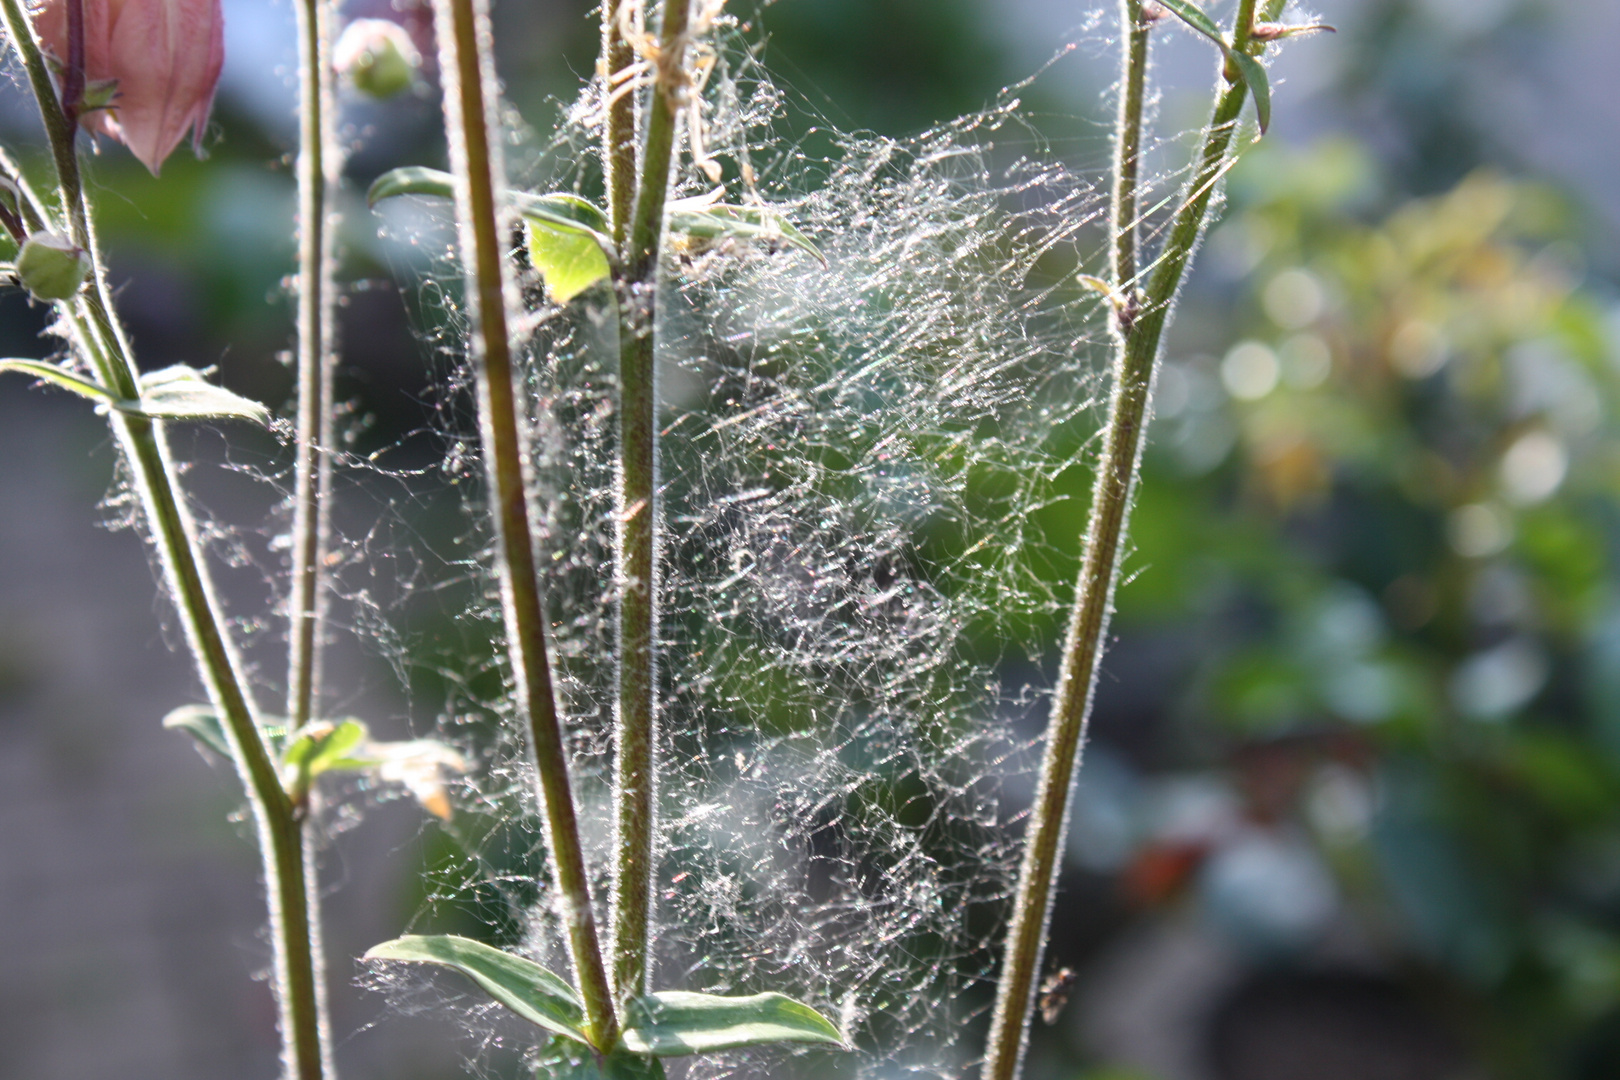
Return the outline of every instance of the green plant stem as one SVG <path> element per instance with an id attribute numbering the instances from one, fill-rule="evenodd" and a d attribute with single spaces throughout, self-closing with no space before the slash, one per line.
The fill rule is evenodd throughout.
<path id="1" fill-rule="evenodd" d="M 332 10 L 327 0 L 300 0 L 297 4 L 300 79 L 299 236 L 297 307 L 297 402 L 292 539 L 292 571 L 288 602 L 289 636 L 287 711 L 289 727 L 295 731 L 318 717 L 321 657 L 326 599 L 323 588 L 323 571 L 329 546 L 330 455 L 335 433 L 332 400 L 335 307 L 330 192 L 335 187 L 339 156 L 332 141 L 333 93 L 330 50 Z"/>
<path id="2" fill-rule="evenodd" d="M 179 494 L 176 474 L 160 424 L 113 410 L 109 418 L 140 497 L 169 591 L 176 604 L 186 637 L 209 697 L 221 716 L 237 769 L 253 811 L 265 875 L 285 1073 L 297 1080 L 321 1080 L 325 1066 L 319 961 L 311 948 L 310 889 L 307 846 L 241 677 L 239 662 L 226 635 L 189 512 Z M 124 398 L 139 397 L 137 372 L 125 333 L 114 316 L 102 260 L 87 211 L 75 145 L 75 126 L 62 111 L 43 56 L 19 0 L 0 0 L 0 14 L 34 91 L 55 162 L 60 197 L 70 237 L 93 256 L 94 271 L 78 298 L 61 310 L 75 340 L 103 384 Z M 45 224 L 50 218 L 43 206 L 34 206 L 31 212 Z"/>
<path id="3" fill-rule="evenodd" d="M 618 684 L 614 791 L 617 863 L 615 867 L 612 926 L 614 985 L 622 1000 L 643 992 L 647 984 L 655 826 L 656 658 L 657 569 L 656 565 L 657 397 L 654 326 L 657 303 L 657 273 L 675 138 L 675 95 L 685 89 L 684 55 L 688 32 L 688 0 L 667 0 L 663 14 L 659 73 L 648 103 L 641 176 L 623 276 L 617 283 L 620 356 L 620 454 L 616 499 L 617 519 L 616 576 L 619 589 Z"/>
<path id="4" fill-rule="evenodd" d="M 636 94 L 626 89 L 608 108 L 604 126 L 603 165 L 612 235 L 621 256 L 628 235 L 636 185 Z M 626 0 L 602 0 L 601 75 L 604 99 L 616 91 L 615 77 L 635 62 L 634 50 L 622 34 L 621 16 Z"/>
<path id="5" fill-rule="evenodd" d="M 1096 474 L 1079 579 L 1051 713 L 1035 802 L 1031 814 L 981 1080 L 1013 1080 L 1019 1073 L 1045 942 L 1067 820 L 1069 797 L 1090 712 L 1118 574 L 1120 542 L 1125 534 L 1139 465 L 1160 341 L 1178 289 L 1203 227 L 1210 200 L 1229 163 L 1228 150 L 1246 94 L 1246 86 L 1239 82 L 1221 87 L 1193 177 L 1186 189 L 1138 313 L 1116 320 L 1118 331 L 1103 449 Z M 1141 95 L 1130 92 L 1138 73 L 1126 71 L 1116 165 L 1134 164 L 1133 143 L 1139 149 Z M 1116 179 L 1112 245 L 1118 274 L 1124 250 L 1134 255 L 1134 241 L 1122 245 L 1119 230 L 1135 227 L 1135 185 Z M 1257 0 L 1240 0 L 1233 47 L 1246 49 Z M 1136 49 L 1133 4 L 1126 2 L 1126 67 L 1145 65 L 1146 49 Z M 1119 278 L 1115 285 L 1135 294 L 1127 279 Z"/>
<path id="6" fill-rule="evenodd" d="M 1127 36 L 1116 130 L 1113 192 L 1111 210 L 1111 283 L 1121 306 L 1115 316 L 1118 333 L 1128 334 L 1136 313 L 1139 285 L 1137 277 L 1138 196 L 1142 125 L 1150 25 L 1143 20 L 1141 0 L 1121 0 L 1122 30 Z"/>
<path id="7" fill-rule="evenodd" d="M 526 492 L 525 457 L 518 414 L 508 314 L 516 297 L 506 269 L 497 187 L 504 182 L 495 115 L 494 77 L 487 0 L 435 0 L 434 9 L 462 256 L 466 270 L 466 301 L 472 324 L 470 355 L 477 374 L 481 430 L 501 565 L 500 582 L 517 707 L 529 719 L 529 747 L 537 773 L 551 857 L 575 972 L 596 1047 L 605 1051 L 616 1043 L 618 1028 L 597 935 L 560 724 L 556 710 Z"/>
<path id="8" fill-rule="evenodd" d="M 288 727 L 296 731 L 319 717 L 322 650 L 326 607 L 324 572 L 329 545 L 331 450 L 336 440 L 333 401 L 335 322 L 335 296 L 331 201 L 341 161 L 332 137 L 336 115 L 331 55 L 333 9 L 328 0 L 299 0 L 298 13 L 300 89 L 299 246 L 297 289 L 297 399 L 290 585 L 288 601 L 289 637 L 287 704 Z M 302 854 L 304 905 L 302 909 L 314 1004 L 316 1045 L 305 1052 L 316 1054 L 323 1073 L 332 1075 L 318 874 L 312 825 L 307 809 L 280 827 L 289 834 L 281 842 L 290 847 L 296 839 Z"/>

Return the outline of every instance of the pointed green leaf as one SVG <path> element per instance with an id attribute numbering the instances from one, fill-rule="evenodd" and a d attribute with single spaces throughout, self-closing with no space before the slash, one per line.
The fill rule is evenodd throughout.
<path id="1" fill-rule="evenodd" d="M 1228 51 L 1228 46 L 1215 22 L 1196 4 L 1188 0 L 1156 0 L 1160 5 L 1186 24 L 1221 47 L 1224 52 Z"/>
<path id="2" fill-rule="evenodd" d="M 583 1007 L 573 988 L 556 974 L 530 960 L 463 937 L 450 935 L 432 936 L 409 935 L 375 946 L 365 954 L 364 959 L 430 963 L 450 967 L 467 976 L 499 1003 L 538 1026 L 588 1045 Z"/>
<path id="3" fill-rule="evenodd" d="M 613 243 L 606 234 L 610 227 L 605 214 L 591 202 L 571 193 L 553 193 L 542 195 L 514 192 L 509 196 L 528 226 L 528 248 L 531 262 L 541 274 L 554 301 L 564 305 L 590 286 L 611 276 Z"/>
<path id="4" fill-rule="evenodd" d="M 220 719 L 212 707 L 205 705 L 186 705 L 173 710 L 162 719 L 163 728 L 185 731 L 201 745 L 229 760 L 233 756 Z"/>
<path id="5" fill-rule="evenodd" d="M 202 372 L 185 365 L 174 365 L 140 377 L 140 402 L 115 402 L 113 406 L 132 414 L 154 419 L 236 418 L 267 424 L 271 414 L 263 404 L 207 382 Z"/>
<path id="6" fill-rule="evenodd" d="M 784 217 L 764 207 L 716 204 L 702 209 L 676 209 L 669 214 L 668 227 L 671 232 L 706 240 L 731 238 L 769 243 L 780 242 L 809 254 L 825 266 L 828 262 L 822 252 Z"/>
<path id="7" fill-rule="evenodd" d="M 115 404 L 121 401 L 117 395 L 96 383 L 51 363 L 21 359 L 0 359 L 0 371 L 10 370 L 30 375 L 69 390 L 82 396 L 106 404 Z"/>
<path id="8" fill-rule="evenodd" d="M 546 219 L 538 219 L 525 213 L 530 261 L 541 275 L 554 302 L 564 305 L 592 285 L 609 277 L 611 268 L 597 238 L 589 233 L 559 226 Z"/>
<path id="9" fill-rule="evenodd" d="M 373 207 L 383 199 L 403 195 L 421 195 L 451 199 L 454 195 L 454 178 L 450 173 L 418 166 L 408 166 L 394 169 L 378 177 L 369 188 L 367 194 L 368 205 Z"/>
<path id="10" fill-rule="evenodd" d="M 1269 84 L 1264 66 L 1255 58 L 1240 50 L 1228 50 L 1228 58 L 1236 64 L 1253 98 L 1256 108 L 1260 132 L 1264 134 L 1269 127 L 1271 114 Z"/>
<path id="11" fill-rule="evenodd" d="M 662 1057 L 704 1053 L 777 1042 L 813 1043 L 841 1047 L 846 1045 L 835 1026 L 811 1007 L 775 992 L 738 997 L 669 991 L 649 994 L 631 1001 L 626 1014 L 626 1026 L 621 1035 L 621 1046 L 632 1052 Z"/>

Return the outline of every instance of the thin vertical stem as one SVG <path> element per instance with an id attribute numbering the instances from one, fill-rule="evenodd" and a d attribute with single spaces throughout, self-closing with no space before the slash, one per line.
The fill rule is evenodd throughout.
<path id="1" fill-rule="evenodd" d="M 160 424 L 113 410 L 109 418 L 132 475 L 157 550 L 166 586 L 175 603 L 198 671 L 219 715 L 254 816 L 265 877 L 274 957 L 274 987 L 282 1035 L 284 1072 L 295 1080 L 321 1080 L 326 1061 L 319 989 L 320 965 L 311 948 L 310 885 L 305 874 L 305 842 L 240 673 L 240 663 L 225 632 L 215 596 Z M 114 315 L 102 260 L 86 207 L 74 141 L 75 127 L 57 100 L 46 63 L 19 0 L 0 0 L 0 17 L 29 78 L 51 147 L 69 236 L 92 255 L 93 273 L 77 299 L 61 309 L 75 341 L 104 385 L 126 399 L 139 397 L 137 371 L 126 335 Z M 41 205 L 23 211 L 47 224 L 49 215 Z"/>
<path id="2" fill-rule="evenodd" d="M 1118 574 L 1120 544 L 1125 533 L 1139 466 L 1160 339 L 1176 294 L 1203 227 L 1208 205 L 1228 165 L 1228 149 L 1247 90 L 1238 83 L 1221 87 L 1194 174 L 1186 189 L 1138 312 L 1133 298 L 1122 302 L 1102 455 L 1098 464 L 1080 574 L 1051 713 L 1035 803 L 1032 809 L 981 1080 L 1014 1080 L 1020 1071 L 1036 984 L 1041 965 L 1067 821 L 1069 797 L 1090 713 Z M 1139 152 L 1141 93 L 1131 94 L 1139 73 L 1125 71 L 1117 154 L 1112 246 L 1117 288 L 1134 298 L 1135 287 L 1122 273 L 1123 256 L 1129 252 L 1134 267 L 1134 238 L 1121 244 L 1120 230 L 1135 228 L 1136 183 L 1127 184 L 1120 165 L 1133 164 Z M 1126 67 L 1146 66 L 1146 48 L 1136 48 L 1140 5 L 1125 1 Z M 1240 0 L 1233 47 L 1247 48 L 1257 0 Z"/>
<path id="3" fill-rule="evenodd" d="M 62 90 L 61 99 L 64 116 L 71 127 L 77 127 L 86 84 L 85 67 L 85 23 L 84 0 L 67 0 L 67 50 L 66 67 L 62 77 Z"/>
<path id="4" fill-rule="evenodd" d="M 658 73 L 649 104 L 636 209 L 617 293 L 620 316 L 620 455 L 616 496 L 617 522 L 616 574 L 619 591 L 618 685 L 615 772 L 617 863 L 614 876 L 612 939 L 614 986 L 622 1000 L 644 992 L 649 975 L 649 948 L 655 827 L 656 665 L 657 567 L 656 563 L 657 403 L 654 326 L 657 303 L 657 273 L 675 138 L 675 96 L 686 91 L 684 57 L 688 34 L 688 0 L 667 0 L 664 8 Z"/>
<path id="5" fill-rule="evenodd" d="M 327 0 L 301 0 L 296 5 L 299 42 L 299 248 L 297 286 L 297 386 L 291 576 L 288 601 L 289 639 L 287 702 L 288 729 L 297 730 L 318 718 L 325 608 L 324 571 L 329 544 L 332 450 L 335 432 L 333 392 L 335 294 L 331 202 L 341 164 L 333 136 L 336 116 L 331 55 L 333 7 Z M 313 1049 L 326 1073 L 332 1072 L 319 900 L 319 872 L 311 823 L 303 813 L 285 825 L 289 847 L 297 838 L 303 868 L 304 916 L 316 1026 L 319 1037 Z"/>
<path id="6" fill-rule="evenodd" d="M 477 372 L 481 432 L 501 562 L 501 589 L 517 708 L 529 721 L 529 747 L 537 773 L 549 846 L 574 968 L 596 1048 L 611 1049 L 617 1038 L 617 1021 L 600 950 L 552 681 L 526 492 L 526 458 L 519 420 L 508 315 L 517 297 L 506 269 L 499 198 L 505 175 L 498 142 L 490 133 L 498 130 L 491 36 L 486 0 L 434 0 L 435 20 L 462 256 L 466 271 L 467 305 L 472 324 L 470 358 Z"/>
<path id="7" fill-rule="evenodd" d="M 1137 278 L 1138 195 L 1143 113 L 1150 24 L 1143 20 L 1142 0 L 1121 0 L 1122 30 L 1127 35 L 1116 129 L 1113 195 L 1111 209 L 1111 283 L 1122 307 L 1117 314 L 1116 325 L 1120 333 L 1127 333 L 1134 318 L 1140 288 Z"/>
<path id="8" fill-rule="evenodd" d="M 636 94 L 626 91 L 614 98 L 608 108 L 604 123 L 603 166 L 613 238 L 621 253 L 628 235 L 636 185 Z M 600 75 L 604 99 L 610 98 L 618 89 L 618 76 L 634 62 L 634 50 L 623 35 L 622 15 L 627 0 L 602 0 L 601 49 Z"/>
<path id="9" fill-rule="evenodd" d="M 331 457 L 334 432 L 332 401 L 335 289 L 330 221 L 332 189 L 337 185 L 338 157 L 332 136 L 334 109 L 330 50 L 332 9 L 327 0 L 302 0 L 297 4 L 300 66 L 299 245 L 297 304 L 297 403 L 292 540 L 292 571 L 288 602 L 289 640 L 287 711 L 289 725 L 294 731 L 318 717 L 320 664 L 327 599 L 323 589 L 323 570 L 329 545 Z"/>

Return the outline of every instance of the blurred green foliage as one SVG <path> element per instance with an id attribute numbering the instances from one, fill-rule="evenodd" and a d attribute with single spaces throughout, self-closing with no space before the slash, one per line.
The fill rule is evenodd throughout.
<path id="1" fill-rule="evenodd" d="M 1369 196 L 1388 180 L 1356 143 L 1331 140 L 1300 151 L 1269 142 L 1248 153 L 1230 179 L 1230 209 L 1205 248 L 1206 286 L 1191 298 L 1160 378 L 1157 416 L 1133 533 L 1139 578 L 1120 592 L 1120 632 L 1127 639 L 1170 632 L 1195 641 L 1172 705 L 1179 743 L 1170 760 L 1240 773 L 1258 746 L 1290 761 L 1281 793 L 1251 814 L 1280 813 L 1310 829 L 1362 925 L 1376 928 L 1380 952 L 1460 1028 L 1492 1076 L 1613 1076 L 1620 996 L 1620 623 L 1614 564 L 1620 514 L 1620 352 L 1613 312 L 1584 275 L 1580 215 L 1548 188 L 1481 169 L 1442 193 L 1371 213 Z M 1366 825 L 1338 829 L 1311 806 L 1313 782 L 1345 767 L 1364 778 L 1374 804 Z"/>

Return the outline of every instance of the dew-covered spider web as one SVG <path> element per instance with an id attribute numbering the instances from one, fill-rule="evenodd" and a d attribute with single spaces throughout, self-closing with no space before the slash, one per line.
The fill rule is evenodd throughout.
<path id="1" fill-rule="evenodd" d="M 685 1076 L 955 1076 L 976 1057 L 1019 852 L 1020 812 L 1037 750 L 1019 718 L 1044 712 L 1038 666 L 1071 598 L 1086 461 L 1108 349 L 1106 318 L 1075 272 L 1102 273 L 1099 181 L 1053 161 L 1025 126 L 1012 95 L 987 111 L 902 141 L 826 130 L 785 139 L 786 98 L 723 33 L 705 95 L 705 145 L 725 170 L 728 201 L 764 201 L 814 241 L 827 260 L 762 242 L 670 240 L 657 319 L 660 395 L 660 718 L 655 989 L 789 993 L 836 1019 L 855 1052 L 759 1050 L 684 1061 Z M 611 834 L 616 326 L 609 289 L 596 288 L 559 310 L 530 273 L 524 334 L 536 515 L 561 698 L 602 927 L 606 927 Z M 456 792 L 455 849 L 437 866 L 419 925 L 431 929 L 445 912 L 477 913 L 495 937 L 566 973 L 521 736 L 489 652 L 482 669 L 456 675 L 440 728 L 477 763 Z M 458 620 L 471 638 L 500 635 L 467 374 L 455 360 L 462 333 L 444 208 L 392 210 L 383 229 L 427 258 L 413 271 L 418 305 L 438 314 L 425 336 L 453 358 L 435 399 L 449 456 L 440 469 L 469 494 L 463 558 L 446 564 L 476 586 Z M 525 187 L 595 193 L 596 98 L 586 95 L 550 140 L 514 138 L 509 173 Z M 407 1010 L 443 1003 L 450 979 L 394 970 L 373 976 Z M 483 1048 L 523 1037 L 471 991 L 454 1001 Z M 686 157 L 674 196 L 698 196 L 713 185 Z M 442 662 L 401 630 L 404 664 Z"/>

